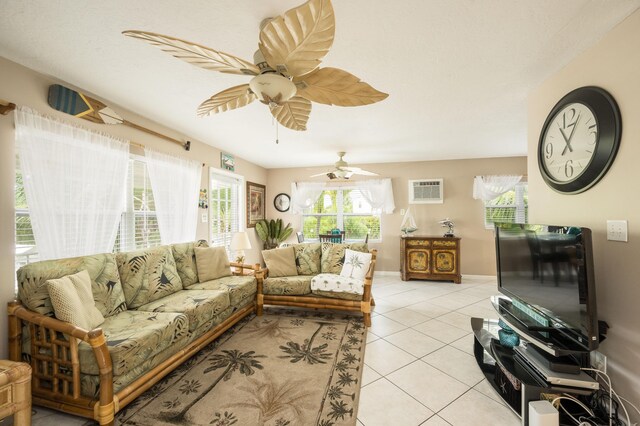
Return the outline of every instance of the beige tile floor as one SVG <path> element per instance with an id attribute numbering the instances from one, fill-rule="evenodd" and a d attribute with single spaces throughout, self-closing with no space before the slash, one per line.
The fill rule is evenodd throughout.
<path id="1" fill-rule="evenodd" d="M 397 278 L 379 276 L 374 279 L 374 294 L 376 303 L 367 342 L 357 425 L 372 426 L 383 425 L 468 426 L 519 426 L 521 420 L 504 404 L 480 371 L 473 355 L 473 337 L 470 327 L 470 317 L 496 318 L 496 314 L 489 301 L 489 296 L 497 293 L 495 277 L 464 277 L 461 285 L 443 282 L 414 281 L 404 282 Z"/>
<path id="2" fill-rule="evenodd" d="M 395 277 L 377 276 L 374 281 L 374 294 L 376 302 L 372 320 L 373 324 L 368 334 L 357 425 L 371 426 L 382 425 L 468 426 L 519 426 L 521 421 L 504 403 L 483 376 L 473 356 L 473 340 L 469 320 L 471 316 L 492 318 L 496 316 L 488 297 L 497 293 L 495 277 L 464 277 L 461 285 L 444 282 L 412 281 L 404 282 Z M 80 426 L 94 423 L 81 418 L 62 414 L 35 406 L 33 426 L 63 425 Z M 0 421 L 0 426 L 12 425 L 11 420 Z"/>

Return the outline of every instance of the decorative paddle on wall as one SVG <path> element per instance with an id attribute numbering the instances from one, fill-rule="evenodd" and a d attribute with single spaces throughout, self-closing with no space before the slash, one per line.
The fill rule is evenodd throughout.
<path id="1" fill-rule="evenodd" d="M 128 121 L 124 119 L 112 109 L 103 103 L 82 93 L 73 90 L 57 84 L 49 86 L 48 102 L 50 106 L 56 110 L 96 123 L 105 124 L 122 124 L 178 144 L 188 151 L 190 150 L 190 141 L 183 142 L 156 132 Z"/>

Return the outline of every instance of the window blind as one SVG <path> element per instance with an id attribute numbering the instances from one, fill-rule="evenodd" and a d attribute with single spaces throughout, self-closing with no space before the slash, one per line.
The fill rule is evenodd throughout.
<path id="1" fill-rule="evenodd" d="M 130 159 L 127 178 L 126 209 L 122 215 L 114 251 L 128 251 L 161 245 L 160 232 L 158 226 L 152 189 L 146 164 L 142 158 L 137 156 Z"/>
<path id="2" fill-rule="evenodd" d="M 210 174 L 210 198 L 209 207 L 210 237 L 212 246 L 223 246 L 229 249 L 233 233 L 241 230 L 241 224 L 242 186 L 243 182 L 243 178 L 217 173 L 213 169 Z"/>

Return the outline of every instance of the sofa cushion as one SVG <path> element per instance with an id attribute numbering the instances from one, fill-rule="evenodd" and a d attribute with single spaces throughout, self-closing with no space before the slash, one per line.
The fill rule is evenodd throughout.
<path id="1" fill-rule="evenodd" d="M 324 292 L 328 292 L 332 294 L 346 293 L 358 295 L 361 300 L 364 291 L 364 280 L 360 279 L 345 277 L 334 274 L 325 274 L 323 273 L 313 277 L 310 285 L 312 293 L 316 293 L 319 290 Z"/>
<path id="2" fill-rule="evenodd" d="M 182 290 L 137 308 L 139 311 L 183 313 L 187 315 L 189 331 L 193 331 L 206 322 L 230 306 L 230 298 L 227 291 L 209 290 Z"/>
<path id="3" fill-rule="evenodd" d="M 262 253 L 266 266 L 269 270 L 269 277 L 277 277 L 294 276 L 298 275 L 295 259 L 295 252 L 293 247 L 287 247 L 285 248 L 280 248 L 269 250 L 263 250 Z"/>
<path id="4" fill-rule="evenodd" d="M 83 270 L 75 274 L 70 275 L 57 279 L 48 280 L 46 284 L 54 310 L 55 315 L 57 319 L 70 323 L 85 330 L 92 330 L 102 324 L 105 319 L 101 312 L 96 308 L 91 289 L 91 279 L 87 271 Z"/>
<path id="5" fill-rule="evenodd" d="M 92 285 L 92 293 L 96 306 L 103 316 L 107 317 L 126 310 L 127 308 L 114 253 L 107 253 L 80 257 L 35 262 L 24 266 L 17 271 L 18 292 L 19 298 L 28 309 L 43 315 L 53 316 L 53 310 L 46 284 L 47 280 L 61 278 L 85 270 L 90 274 Z"/>
<path id="6" fill-rule="evenodd" d="M 202 283 L 195 284 L 189 287 L 188 290 L 221 290 L 228 291 L 230 298 L 230 305 L 236 308 L 241 307 L 241 306 L 245 298 L 255 296 L 257 289 L 257 281 L 255 277 L 243 275 L 244 276 L 232 276 L 224 277 Z"/>
<path id="7" fill-rule="evenodd" d="M 320 290 L 312 290 L 312 295 L 345 300 L 362 301 L 362 295 L 344 292 L 336 292 Z"/>
<path id="8" fill-rule="evenodd" d="M 321 265 L 321 255 L 322 251 L 320 243 L 304 243 L 300 244 L 294 244 L 293 247 L 295 251 L 295 261 L 298 275 L 315 275 L 320 273 Z"/>
<path id="9" fill-rule="evenodd" d="M 108 349 L 112 360 L 114 376 L 126 373 L 136 366 L 173 345 L 181 339 L 187 336 L 188 328 L 188 320 L 186 316 L 178 313 L 158 313 L 132 310 L 128 310 L 107 318 L 101 327 L 106 338 Z M 81 341 L 78 347 L 81 372 L 85 374 L 98 375 L 99 371 L 92 348 L 88 343 Z"/>
<path id="10" fill-rule="evenodd" d="M 198 273 L 198 278 L 199 282 L 204 282 L 223 277 L 232 275 L 230 264 L 226 250 L 224 247 L 198 247 L 194 248 Z"/>
<path id="11" fill-rule="evenodd" d="M 368 272 L 372 257 L 372 253 L 365 253 L 347 249 L 345 252 L 345 261 L 340 273 L 341 276 L 363 280 Z"/>
<path id="12" fill-rule="evenodd" d="M 310 293 L 310 285 L 312 276 L 292 276 L 290 277 L 276 277 L 274 278 L 270 277 L 264 280 L 263 287 L 263 294 L 280 295 L 305 295 Z"/>
<path id="13" fill-rule="evenodd" d="M 182 290 L 182 283 L 177 273 L 175 261 L 169 246 L 160 246 L 137 251 L 117 253 L 116 258 L 128 308 L 135 308 Z"/>
<path id="14" fill-rule="evenodd" d="M 198 275 L 194 247 L 208 247 L 206 240 L 200 240 L 196 242 L 180 243 L 171 245 L 172 252 L 176 265 L 177 272 L 182 282 L 183 288 L 186 288 L 198 282 Z"/>
<path id="15" fill-rule="evenodd" d="M 343 265 L 345 260 L 345 253 L 346 249 L 362 252 L 368 252 L 368 248 L 366 243 L 345 243 L 341 244 L 329 243 L 322 243 L 321 273 L 325 273 L 340 274 Z"/>

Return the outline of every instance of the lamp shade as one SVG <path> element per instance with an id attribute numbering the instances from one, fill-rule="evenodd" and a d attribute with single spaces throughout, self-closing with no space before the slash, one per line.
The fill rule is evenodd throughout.
<path id="1" fill-rule="evenodd" d="M 230 250 L 240 250 L 251 249 L 251 246 L 249 238 L 246 232 L 237 232 L 233 234 L 232 239 L 230 245 Z"/>

